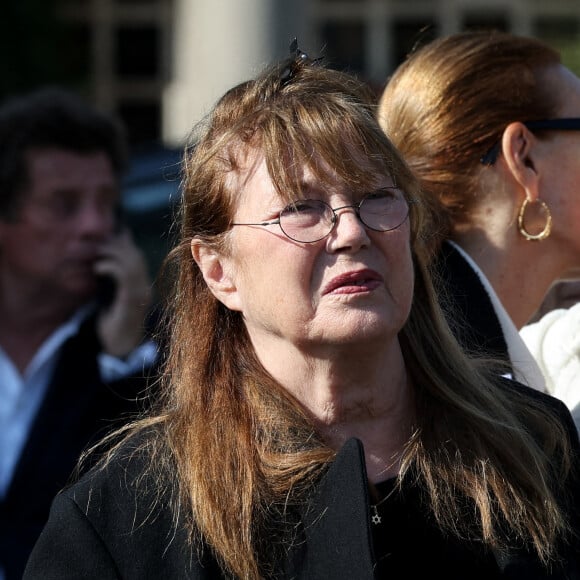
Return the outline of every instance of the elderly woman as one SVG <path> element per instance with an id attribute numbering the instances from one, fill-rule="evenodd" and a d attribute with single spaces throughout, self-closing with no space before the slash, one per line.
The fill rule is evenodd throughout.
<path id="1" fill-rule="evenodd" d="M 517 332 L 533 317 L 553 283 L 580 266 L 580 199 L 578 185 L 580 178 L 580 79 L 561 63 L 559 52 L 538 40 L 495 31 L 471 31 L 436 39 L 413 52 L 389 79 L 381 98 L 378 115 L 381 125 L 420 179 L 422 189 L 441 205 L 439 236 L 432 241 L 436 256 L 434 267 L 454 303 L 448 314 L 458 338 L 466 347 L 478 347 L 509 362 L 515 377 L 540 390 L 546 390 L 543 375 Z M 574 401 L 562 397 L 571 406 Z M 562 396 L 556 389 L 552 394 Z"/>
<path id="2" fill-rule="evenodd" d="M 314 63 L 298 50 L 288 61 L 229 91 L 219 102 L 185 160 L 180 243 L 173 254 L 178 266 L 171 305 L 171 338 L 164 378 L 165 397 L 156 411 L 130 427 L 98 467 L 56 497 L 49 520 L 28 563 L 25 579 L 78 578 L 416 578 L 441 574 L 446 578 L 564 578 L 578 573 L 578 542 L 571 531 L 578 525 L 577 439 L 569 413 L 559 401 L 501 378 L 481 363 L 466 358 L 443 320 L 426 266 L 429 216 L 415 179 L 378 124 L 372 96 L 356 79 Z"/>

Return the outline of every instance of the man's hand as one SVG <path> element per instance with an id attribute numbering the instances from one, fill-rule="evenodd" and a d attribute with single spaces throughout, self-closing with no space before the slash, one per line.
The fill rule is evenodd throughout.
<path id="1" fill-rule="evenodd" d="M 95 271 L 98 276 L 110 276 L 115 282 L 115 292 L 112 303 L 100 311 L 97 329 L 105 352 L 119 358 L 125 357 L 143 341 L 145 329 L 145 319 L 151 305 L 152 296 L 151 285 L 146 262 L 144 255 L 134 242 L 127 228 L 103 245 L 101 259 L 95 264 Z"/>

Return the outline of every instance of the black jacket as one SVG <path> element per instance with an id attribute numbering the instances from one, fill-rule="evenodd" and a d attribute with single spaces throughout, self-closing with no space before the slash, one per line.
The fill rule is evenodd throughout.
<path id="1" fill-rule="evenodd" d="M 480 545 L 451 539 L 441 534 L 420 503 L 421 489 L 409 489 L 396 499 L 401 509 L 394 505 L 383 532 L 372 528 L 363 449 L 359 440 L 351 439 L 343 447 L 306 507 L 301 510 L 295 541 L 280 568 L 279 578 L 334 579 L 360 580 L 385 577 L 391 580 L 439 577 L 449 580 L 492 580 L 496 578 L 535 580 L 546 579 L 578 579 L 579 550 L 577 542 L 566 555 L 565 570 L 548 575 L 529 553 L 517 549 L 502 555 L 484 551 Z M 201 580 L 223 578 L 208 546 L 200 554 L 189 547 L 181 518 L 174 527 L 169 492 L 159 490 L 143 472 L 145 458 L 125 444 L 127 453 L 103 470 L 89 474 L 55 499 L 49 520 L 29 560 L 23 580 L 57 580 L 74 579 L 95 580 L 190 579 Z M 568 427 L 573 447 L 578 451 L 578 436 L 567 409 L 556 399 L 523 387 L 529 396 L 542 399 L 561 414 Z M 377 569 L 373 533 L 398 547 L 392 558 L 385 556 Z M 571 511 L 575 514 L 580 504 L 580 486 L 570 481 L 573 500 Z"/>
<path id="2" fill-rule="evenodd" d="M 67 483 L 83 449 L 100 438 L 107 430 L 120 423 L 126 415 L 138 410 L 137 396 L 144 390 L 147 379 L 146 373 L 108 384 L 103 383 L 99 373 L 97 357 L 101 349 L 96 333 L 94 318 L 89 318 L 81 327 L 78 334 L 72 337 L 64 344 L 53 376 L 33 424 L 5 497 L 0 500 L 0 563 L 6 572 L 6 580 L 21 580 L 27 558 L 46 521 L 53 498 Z"/>
<path id="3" fill-rule="evenodd" d="M 490 298 L 478 275 L 460 253 L 449 243 L 444 242 L 432 266 L 435 282 L 443 309 L 450 327 L 459 343 L 465 348 L 509 363 L 509 353 L 501 325 Z"/>

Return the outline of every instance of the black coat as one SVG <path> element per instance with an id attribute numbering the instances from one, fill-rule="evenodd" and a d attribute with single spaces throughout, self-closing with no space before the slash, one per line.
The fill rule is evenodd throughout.
<path id="1" fill-rule="evenodd" d="M 0 562 L 6 573 L 6 580 L 21 580 L 26 560 L 46 521 L 53 498 L 67 483 L 83 449 L 121 421 L 125 415 L 137 411 L 136 397 L 145 387 L 146 375 L 136 376 L 108 384 L 102 381 L 98 368 L 97 355 L 101 351 L 92 317 L 82 325 L 78 334 L 70 338 L 63 346 L 54 374 L 32 426 L 5 497 L 0 502 Z"/>
<path id="2" fill-rule="evenodd" d="M 447 320 L 458 342 L 465 348 L 503 361 L 510 364 L 508 348 L 501 325 L 490 298 L 478 275 L 460 253 L 449 243 L 444 242 L 432 266 L 440 300 Z"/>
<path id="3" fill-rule="evenodd" d="M 440 577 L 449 580 L 491 580 L 495 578 L 537 580 L 548 578 L 573 580 L 580 578 L 578 543 L 574 544 L 566 557 L 566 571 L 547 575 L 533 556 L 522 550 L 514 550 L 500 556 L 483 550 L 480 545 L 466 543 L 443 536 L 417 500 L 421 495 L 421 489 L 409 489 L 392 504 L 382 532 L 373 528 L 370 519 L 368 489 L 362 445 L 357 439 L 350 439 L 343 447 L 306 507 L 301 512 L 295 541 L 280 569 L 280 578 L 369 580 L 376 577 L 394 580 Z M 147 476 L 142 478 L 145 459 L 126 444 L 127 453 L 103 470 L 89 474 L 55 499 L 49 520 L 29 560 L 24 580 L 61 580 L 70 579 L 99 580 L 186 579 L 202 580 L 223 578 L 208 546 L 200 553 L 190 550 L 181 518 L 174 526 L 169 492 L 154 493 L 158 489 Z M 578 436 L 567 409 L 556 399 L 523 387 L 529 396 L 542 399 L 561 414 L 568 427 L 573 446 L 578 453 Z M 375 576 L 376 557 L 373 542 L 373 533 L 384 537 L 396 550 L 392 560 L 382 559 L 381 572 Z M 580 504 L 580 486 L 570 481 L 573 498 L 572 510 L 575 514 Z"/>

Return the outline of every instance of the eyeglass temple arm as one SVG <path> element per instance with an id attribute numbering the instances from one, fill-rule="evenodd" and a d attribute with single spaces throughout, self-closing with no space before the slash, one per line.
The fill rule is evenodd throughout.
<path id="1" fill-rule="evenodd" d="M 238 222 L 230 224 L 233 226 L 246 225 L 264 226 L 269 225 L 280 224 L 280 218 L 275 218 L 277 219 L 256 223 L 244 223 Z"/>
<path id="2" fill-rule="evenodd" d="M 555 119 L 548 119 L 529 121 L 523 123 L 529 130 L 580 130 L 580 118 L 559 118 Z M 494 164 L 498 157 L 501 149 L 501 138 L 480 158 L 480 162 L 485 165 L 490 166 Z"/>

